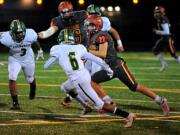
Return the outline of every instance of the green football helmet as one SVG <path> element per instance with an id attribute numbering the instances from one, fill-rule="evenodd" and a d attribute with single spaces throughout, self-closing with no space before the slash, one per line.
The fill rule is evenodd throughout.
<path id="1" fill-rule="evenodd" d="M 10 34 L 13 40 L 17 42 L 21 42 L 24 38 L 26 33 L 26 28 L 25 24 L 21 21 L 17 19 L 15 20 L 13 20 L 10 25 Z"/>
<path id="2" fill-rule="evenodd" d="M 89 15 L 97 15 L 101 16 L 101 9 L 97 6 L 93 4 L 92 4 L 87 7 L 87 11 Z"/>
<path id="3" fill-rule="evenodd" d="M 75 36 L 73 30 L 69 29 L 64 29 L 62 30 L 61 30 L 58 36 L 58 39 L 57 40 L 59 44 L 63 44 L 61 43 L 66 44 L 75 44 Z"/>

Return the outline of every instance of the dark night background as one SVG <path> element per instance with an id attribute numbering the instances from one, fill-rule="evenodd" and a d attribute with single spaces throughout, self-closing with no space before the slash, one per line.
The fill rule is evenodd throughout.
<path id="1" fill-rule="evenodd" d="M 108 14 L 106 14 L 111 21 L 113 27 L 117 29 L 121 36 L 123 44 L 127 52 L 128 51 L 150 51 L 154 44 L 154 37 L 152 32 L 153 24 L 153 10 L 156 5 L 161 5 L 166 8 L 166 12 L 170 20 L 171 26 L 171 31 L 173 34 L 175 41 L 175 45 L 178 50 L 180 50 L 180 8 L 177 0 L 139 0 L 139 5 L 134 5 L 131 0 L 85 0 L 85 4 L 81 7 L 76 0 L 71 0 L 74 6 L 74 10 L 80 10 L 85 9 L 90 4 L 95 4 L 99 6 L 104 6 L 106 7 L 111 5 L 114 6 L 120 6 L 121 10 L 121 13 L 116 13 L 112 16 Z M 36 32 L 39 32 L 48 28 L 52 17 L 58 16 L 57 8 L 61 0 L 43 0 L 43 5 L 39 6 L 35 4 L 33 7 L 27 9 L 21 7 L 18 3 L 21 0 L 5 0 L 5 4 L 0 6 L 0 31 L 4 31 L 9 30 L 9 23 L 14 19 L 18 18 L 25 22 L 26 26 L 35 29 Z M 56 44 L 56 40 L 57 34 L 47 39 L 43 40 L 39 40 L 42 45 L 43 49 L 48 49 L 54 44 Z M 1 52 L 9 50 L 1 45 L 0 50 Z"/>

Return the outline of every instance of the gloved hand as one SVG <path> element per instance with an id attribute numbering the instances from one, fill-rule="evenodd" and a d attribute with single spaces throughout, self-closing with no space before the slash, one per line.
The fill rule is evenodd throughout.
<path id="1" fill-rule="evenodd" d="M 3 66 L 5 64 L 2 62 L 0 62 L 0 66 Z"/>
<path id="2" fill-rule="evenodd" d="M 43 52 L 43 50 L 41 48 L 39 51 L 38 49 L 38 53 L 36 59 L 37 60 L 39 60 L 39 58 L 44 59 Z"/>
<path id="3" fill-rule="evenodd" d="M 111 78 L 112 78 L 114 73 L 112 69 L 109 67 L 110 68 L 106 69 L 107 75 Z"/>

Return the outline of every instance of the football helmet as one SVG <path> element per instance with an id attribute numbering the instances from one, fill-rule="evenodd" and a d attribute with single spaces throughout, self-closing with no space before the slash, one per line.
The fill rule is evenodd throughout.
<path id="1" fill-rule="evenodd" d="M 70 18 L 68 17 L 72 16 L 73 6 L 71 2 L 68 1 L 64 1 L 60 3 L 58 7 L 58 11 L 61 17 L 64 18 Z"/>
<path id="2" fill-rule="evenodd" d="M 21 42 L 25 37 L 26 32 L 26 28 L 25 24 L 21 21 L 17 19 L 15 20 L 13 20 L 10 24 L 10 34 L 13 40 L 17 42 Z"/>
<path id="3" fill-rule="evenodd" d="M 93 4 L 92 4 L 87 7 L 87 11 L 89 15 L 97 15 L 101 16 L 101 11 L 99 7 Z"/>
<path id="4" fill-rule="evenodd" d="M 160 18 L 164 16 L 165 14 L 165 8 L 161 6 L 156 6 L 154 9 L 154 17 L 156 18 Z"/>
<path id="5" fill-rule="evenodd" d="M 88 17 L 84 22 L 84 29 L 89 32 L 92 33 L 97 32 L 101 30 L 103 26 L 103 22 L 100 16 L 94 15 L 92 15 Z"/>
<path id="6" fill-rule="evenodd" d="M 58 36 L 58 39 L 57 40 L 59 44 L 75 44 L 75 36 L 73 30 L 69 29 L 65 29 L 61 30 Z"/>

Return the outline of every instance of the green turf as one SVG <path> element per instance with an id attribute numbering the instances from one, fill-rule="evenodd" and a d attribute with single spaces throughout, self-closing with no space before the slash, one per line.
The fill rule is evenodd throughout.
<path id="1" fill-rule="evenodd" d="M 155 58 L 152 53 L 122 53 L 121 55 L 126 61 L 129 68 L 136 78 L 138 82 L 152 88 L 157 94 L 164 96 L 168 98 L 172 113 L 169 118 L 162 116 L 159 106 L 153 102 L 149 98 L 138 93 L 131 92 L 127 87 L 116 79 L 102 84 L 108 94 L 113 98 L 117 105 L 128 111 L 140 114 L 150 114 L 145 116 L 139 115 L 132 129 L 127 129 L 123 128 L 124 123 L 124 119 L 116 117 L 92 118 L 82 118 L 80 115 L 82 110 L 78 103 L 75 100 L 68 108 L 64 108 L 59 104 L 64 95 L 65 94 L 59 91 L 59 85 L 64 82 L 67 78 L 61 69 L 56 65 L 48 70 L 46 72 L 43 68 L 44 61 L 41 60 L 36 62 L 36 73 L 35 73 L 37 81 L 37 97 L 33 100 L 28 100 L 29 86 L 25 80 L 22 71 L 17 80 L 18 84 L 19 100 L 22 109 L 18 113 L 9 109 L 11 106 L 11 99 L 9 93 L 8 87 L 7 54 L 0 54 L 0 61 L 2 61 L 6 64 L 2 67 L 0 67 L 0 134 L 3 135 L 80 135 L 78 134 L 87 135 L 176 135 L 180 134 L 180 64 L 175 61 L 167 54 L 165 56 L 168 62 L 169 66 L 168 70 L 164 72 L 159 72 L 160 66 L 159 62 Z M 98 113 L 92 112 L 93 115 L 99 115 Z M 45 54 L 46 59 L 49 54 Z M 153 116 L 149 115 L 153 113 Z"/>

